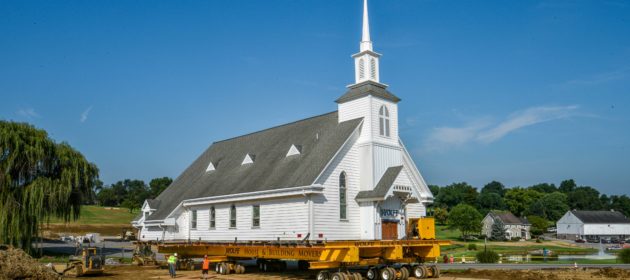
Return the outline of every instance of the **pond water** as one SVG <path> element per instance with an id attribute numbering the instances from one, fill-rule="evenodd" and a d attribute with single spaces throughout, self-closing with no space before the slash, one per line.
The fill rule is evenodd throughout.
<path id="1" fill-rule="evenodd" d="M 604 250 L 604 247 L 600 244 L 598 253 L 594 254 L 583 254 L 563 255 L 565 254 L 557 255 L 553 255 L 545 257 L 541 255 L 534 255 L 530 254 L 522 255 L 503 255 L 503 262 L 522 262 L 541 261 L 545 260 L 549 261 L 566 260 L 582 260 L 586 259 L 595 260 L 600 260 L 615 259 L 616 255 L 608 253 Z"/>

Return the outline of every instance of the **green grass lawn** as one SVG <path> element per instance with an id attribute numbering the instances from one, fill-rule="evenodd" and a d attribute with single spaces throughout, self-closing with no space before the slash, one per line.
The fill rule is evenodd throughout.
<path id="1" fill-rule="evenodd" d="M 72 224 L 129 224 L 134 217 L 139 213 L 139 210 L 136 210 L 131 214 L 128 209 L 124 208 L 118 208 L 95 206 L 82 206 L 81 211 L 80 218 L 76 221 L 69 222 Z M 52 218 L 50 222 L 51 224 L 63 223 L 63 219 Z"/>
<path id="2" fill-rule="evenodd" d="M 452 230 L 447 227 L 448 226 L 442 225 L 436 225 L 436 238 L 440 240 L 456 240 L 461 236 L 461 232 L 460 231 L 456 229 Z"/>

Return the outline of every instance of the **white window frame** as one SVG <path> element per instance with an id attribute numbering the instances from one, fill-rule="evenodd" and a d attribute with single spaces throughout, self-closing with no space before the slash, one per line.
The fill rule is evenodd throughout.
<path id="1" fill-rule="evenodd" d="M 347 208 L 347 175 L 345 171 L 342 171 L 339 176 L 339 216 L 340 220 L 344 221 L 348 221 Z"/>
<path id="2" fill-rule="evenodd" d="M 254 204 L 256 205 L 252 205 L 252 228 L 260 228 L 260 205 L 258 204 Z M 256 215 L 256 208 L 258 212 L 258 213 L 257 217 Z M 257 221 L 257 225 L 256 223 Z"/>
<path id="3" fill-rule="evenodd" d="M 196 230 L 198 225 L 198 220 L 197 222 L 198 216 L 197 210 L 191 210 L 191 221 L 190 226 L 191 224 L 191 229 L 192 229 Z"/>
<path id="4" fill-rule="evenodd" d="M 385 137 L 390 137 L 390 116 L 389 111 L 386 105 L 382 105 L 379 110 L 379 135 Z"/>
<path id="5" fill-rule="evenodd" d="M 237 227 L 237 209 L 235 204 L 231 204 L 230 208 L 229 209 L 229 228 L 232 229 L 236 229 Z"/>
<path id="6" fill-rule="evenodd" d="M 209 211 L 209 229 L 215 229 L 216 227 L 216 208 L 213 206 L 212 205 Z"/>

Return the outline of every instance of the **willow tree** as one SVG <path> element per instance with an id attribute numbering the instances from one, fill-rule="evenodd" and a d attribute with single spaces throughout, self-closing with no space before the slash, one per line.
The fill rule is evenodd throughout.
<path id="1" fill-rule="evenodd" d="M 46 131 L 38 129 L 28 124 L 4 121 L 0 121 L 0 243 L 10 244 L 31 252 L 33 238 L 38 237 L 39 225 L 53 217 L 60 218 L 65 221 L 75 220 L 79 217 L 81 204 L 84 198 L 88 196 L 93 185 L 98 177 L 98 170 L 96 166 L 85 159 L 83 155 L 66 143 L 57 143 L 47 136 Z"/>

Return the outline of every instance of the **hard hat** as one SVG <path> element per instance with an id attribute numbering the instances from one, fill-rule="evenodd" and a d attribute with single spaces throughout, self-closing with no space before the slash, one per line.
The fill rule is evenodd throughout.
<path id="1" fill-rule="evenodd" d="M 177 256 L 177 253 L 174 253 L 174 256 Z"/>

